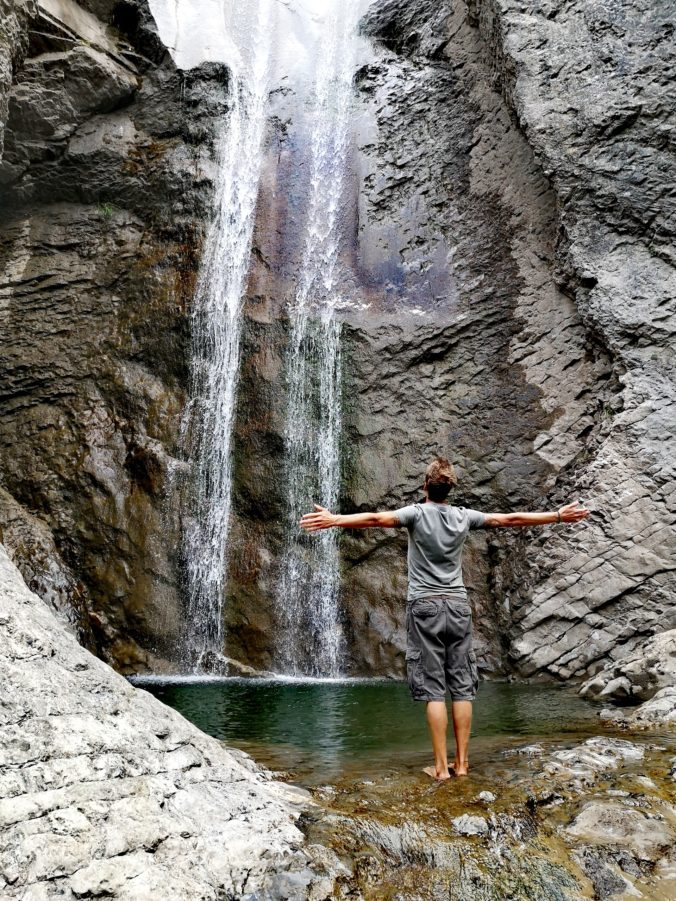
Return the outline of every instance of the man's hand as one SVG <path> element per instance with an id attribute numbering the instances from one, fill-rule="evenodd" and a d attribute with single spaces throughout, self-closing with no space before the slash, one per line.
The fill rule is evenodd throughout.
<path id="1" fill-rule="evenodd" d="M 590 511 L 582 505 L 578 500 L 572 503 L 559 508 L 558 513 L 560 517 L 560 521 L 570 523 L 577 522 L 589 516 Z"/>
<path id="2" fill-rule="evenodd" d="M 336 525 L 337 516 L 321 506 L 314 504 L 314 508 L 315 512 L 304 514 L 300 522 L 301 529 L 309 532 L 313 532 L 324 529 L 330 528 Z"/>

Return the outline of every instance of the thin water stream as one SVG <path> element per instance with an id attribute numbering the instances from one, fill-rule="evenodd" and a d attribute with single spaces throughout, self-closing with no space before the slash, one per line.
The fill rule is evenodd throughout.
<path id="1" fill-rule="evenodd" d="M 359 10 L 359 0 L 334 1 L 326 18 L 324 38 L 314 58 L 316 72 L 308 106 L 310 155 L 309 196 L 304 227 L 303 249 L 294 301 L 290 310 L 291 337 L 287 358 L 287 384 L 288 396 L 285 431 L 287 502 L 287 518 L 277 602 L 283 621 L 278 647 L 278 667 L 286 673 L 333 676 L 341 672 L 343 641 L 339 612 L 340 568 L 336 531 L 323 532 L 308 541 L 299 536 L 298 519 L 316 503 L 331 509 L 337 509 L 341 479 L 342 384 L 341 331 L 336 312 L 345 299 L 341 285 L 341 247 L 345 240 L 341 211 L 345 208 L 348 158 Z"/>
<path id="2" fill-rule="evenodd" d="M 206 238 L 192 314 L 191 392 L 185 419 L 185 436 L 190 462 L 184 542 L 188 599 L 184 659 L 197 670 L 206 651 L 219 654 L 223 651 L 223 603 L 227 577 L 227 558 L 232 496 L 232 445 L 239 370 L 243 304 L 249 265 L 261 168 L 263 137 L 266 124 L 273 31 L 271 18 L 273 0 L 258 0 L 250 29 L 248 53 L 240 55 L 231 71 L 229 89 L 230 111 L 218 139 L 216 196 L 213 216 Z"/>

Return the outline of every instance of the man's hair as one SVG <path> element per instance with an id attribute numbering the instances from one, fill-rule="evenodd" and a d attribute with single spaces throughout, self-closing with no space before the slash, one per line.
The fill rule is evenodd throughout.
<path id="1" fill-rule="evenodd" d="M 425 474 L 425 481 L 429 499 L 435 502 L 442 502 L 447 498 L 452 486 L 457 485 L 457 477 L 453 466 L 447 459 L 439 457 L 428 465 Z"/>

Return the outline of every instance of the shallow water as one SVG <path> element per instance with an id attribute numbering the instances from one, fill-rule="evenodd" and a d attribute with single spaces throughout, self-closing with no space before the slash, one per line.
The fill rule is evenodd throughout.
<path id="1" fill-rule="evenodd" d="M 285 770 L 305 784 L 314 785 L 348 776 L 368 778 L 396 771 L 415 769 L 428 762 L 429 746 L 423 705 L 412 701 L 404 684 L 391 681 L 293 681 L 278 679 L 168 679 L 132 680 L 174 708 L 207 733 L 253 754 L 259 761 L 276 770 Z M 505 768 L 504 750 L 517 743 L 577 740 L 599 732 L 598 707 L 582 700 L 571 687 L 551 685 L 531 685 L 495 682 L 482 684 L 475 706 L 471 748 L 472 765 L 482 770 L 494 764 Z"/>

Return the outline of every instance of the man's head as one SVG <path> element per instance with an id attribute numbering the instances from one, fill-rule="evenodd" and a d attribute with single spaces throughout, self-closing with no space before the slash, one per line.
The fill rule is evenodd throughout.
<path id="1" fill-rule="evenodd" d="M 452 487 L 457 484 L 457 477 L 453 466 L 447 459 L 439 457 L 428 465 L 425 474 L 425 479 L 423 485 L 423 489 L 431 501 L 439 503 L 445 501 Z"/>

